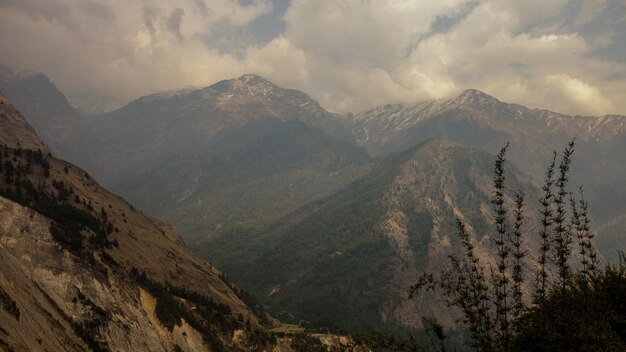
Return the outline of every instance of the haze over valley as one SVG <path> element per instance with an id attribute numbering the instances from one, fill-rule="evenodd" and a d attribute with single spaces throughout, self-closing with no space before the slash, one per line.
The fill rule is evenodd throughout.
<path id="1" fill-rule="evenodd" d="M 510 189 L 524 189 L 531 199 L 537 199 L 544 168 L 553 152 L 575 137 L 578 150 L 572 172 L 572 183 L 585 186 L 591 204 L 599 251 L 610 260 L 616 260 L 617 250 L 626 249 L 619 230 L 626 222 L 626 193 L 621 186 L 626 179 L 626 168 L 622 162 L 626 131 L 626 116 L 614 115 L 595 117 L 567 115 L 505 103 L 480 91 L 470 89 L 451 100 L 431 100 L 413 105 L 386 105 L 358 113 L 338 114 L 329 112 L 303 92 L 282 88 L 256 75 L 248 74 L 203 88 L 164 92 L 139 98 L 119 109 L 105 114 L 84 117 L 77 113 L 51 82 L 38 73 L 15 83 L 5 78 L 4 88 L 22 111 L 33 111 L 32 123 L 41 126 L 42 134 L 60 125 L 72 127 L 69 134 L 50 133 L 43 140 L 58 153 L 83 164 L 96 178 L 139 208 L 174 225 L 194 252 L 223 270 L 275 314 L 322 324 L 329 321 L 339 326 L 353 328 L 390 324 L 412 329 L 422 327 L 418 312 L 446 316 L 445 302 L 420 308 L 420 301 L 406 302 L 406 289 L 419 273 L 441 265 L 455 248 L 455 216 L 473 224 L 477 243 L 485 243 L 484 259 L 493 261 L 493 250 L 486 242 L 490 220 L 491 171 L 494 154 L 507 142 L 511 143 Z M 27 96 L 35 97 L 41 111 L 59 111 L 46 118 L 40 118 L 22 94 L 16 87 L 30 86 Z M 60 118 L 73 118 L 72 122 L 57 124 Z M 527 205 L 537 213 L 536 202 Z M 451 326 L 453 317 L 444 318 Z"/>
<path id="2" fill-rule="evenodd" d="M 54 6 L 31 1 L 0 3 L 0 214 L 0 350 L 15 351 L 549 351 L 620 351 L 626 344 L 623 302 L 626 297 L 626 140 L 625 69 L 626 7 L 619 1 L 600 1 L 595 8 L 578 1 L 534 2 L 526 9 L 507 1 L 453 1 L 435 5 L 419 1 L 384 4 L 294 1 L 188 1 L 175 6 L 160 0 L 134 4 L 56 0 Z M 40 57 L 9 37 L 40 44 Z M 39 35 L 47 32 L 49 46 Z"/>

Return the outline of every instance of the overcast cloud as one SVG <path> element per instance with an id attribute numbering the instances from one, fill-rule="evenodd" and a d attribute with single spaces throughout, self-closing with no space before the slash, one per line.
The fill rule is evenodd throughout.
<path id="1" fill-rule="evenodd" d="M 451 97 L 468 88 L 477 88 L 506 101 L 568 113 L 591 114 L 626 113 L 626 0 L 490 0 L 478 1 L 456 0 L 399 0 L 393 1 L 355 0 L 193 0 L 0 0 L 0 62 L 11 67 L 45 72 L 76 104 L 99 104 L 112 109 L 144 94 L 192 85 L 201 86 L 249 72 L 259 74 L 280 85 L 305 91 L 329 109 L 337 112 L 358 111 L 380 104 L 400 102 L 411 103 L 430 98 Z"/>

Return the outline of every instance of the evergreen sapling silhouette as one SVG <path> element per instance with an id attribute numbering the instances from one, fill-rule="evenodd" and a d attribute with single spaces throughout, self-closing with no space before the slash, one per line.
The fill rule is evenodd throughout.
<path id="1" fill-rule="evenodd" d="M 476 255 L 471 236 L 462 220 L 457 218 L 459 241 L 463 252 L 462 256 L 450 255 L 450 269 L 437 273 L 423 273 L 410 289 L 410 298 L 424 290 L 439 290 L 449 305 L 460 309 L 463 322 L 471 336 L 470 346 L 479 351 L 626 351 L 626 276 L 626 258 L 620 252 L 620 263 L 600 270 L 598 256 L 593 246 L 594 234 L 591 229 L 588 207 L 581 186 L 578 190 L 578 199 L 566 188 L 576 141 L 572 140 L 566 147 L 556 170 L 556 151 L 548 166 L 540 200 L 538 232 L 533 238 L 526 235 L 525 194 L 520 191 L 514 196 L 514 205 L 509 209 L 505 189 L 505 168 L 507 143 L 497 156 L 494 167 L 494 190 L 491 201 L 494 218 L 495 235 L 491 236 L 495 249 L 495 268 L 489 263 L 482 263 Z M 532 273 L 525 273 L 523 264 L 527 255 L 525 241 L 539 241 L 534 282 L 527 282 Z M 575 243 L 578 247 L 578 257 L 572 257 Z M 580 267 L 572 263 L 575 258 L 580 260 Z M 491 272 L 489 278 L 485 273 L 486 268 Z"/>

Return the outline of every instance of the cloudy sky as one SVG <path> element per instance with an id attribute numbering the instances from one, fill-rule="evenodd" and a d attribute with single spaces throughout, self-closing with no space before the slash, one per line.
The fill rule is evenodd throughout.
<path id="1" fill-rule="evenodd" d="M 259 74 L 280 85 L 305 91 L 330 110 L 339 112 L 358 111 L 377 105 L 396 102 L 413 103 L 424 99 L 452 97 L 468 88 L 478 88 L 505 101 L 570 113 L 591 114 L 626 113 L 626 0 L 333 0 L 0 0 L 0 62 L 10 67 L 44 72 L 77 104 L 116 107 L 142 95 L 187 86 L 202 86 L 249 72 Z"/>

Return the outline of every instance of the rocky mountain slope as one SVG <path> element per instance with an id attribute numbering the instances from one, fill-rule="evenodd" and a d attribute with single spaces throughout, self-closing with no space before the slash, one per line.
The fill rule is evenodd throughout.
<path id="1" fill-rule="evenodd" d="M 141 349 L 156 351 L 186 351 L 236 349 L 270 349 L 271 340 L 259 330 L 262 323 L 271 324 L 271 318 L 257 307 L 244 302 L 245 294 L 227 280 L 225 276 L 211 265 L 193 255 L 170 226 L 143 214 L 122 199 L 103 189 L 82 169 L 52 156 L 15 109 L 0 94 L 2 125 L 1 131 L 0 228 L 0 344 L 3 350 L 28 351 L 120 350 Z"/>
<path id="2" fill-rule="evenodd" d="M 626 149 L 626 116 L 612 115 L 598 117 L 584 116 L 569 116 L 545 110 L 529 109 L 521 105 L 504 103 L 478 90 L 468 90 L 455 99 L 428 101 L 413 106 L 391 105 L 376 108 L 354 115 L 347 115 L 344 121 L 352 130 L 357 141 L 375 156 L 405 149 L 420 142 L 433 139 L 445 140 L 481 149 L 495 154 L 504 143 L 510 142 L 513 147 L 508 155 L 512 161 L 531 174 L 541 174 L 555 150 L 560 150 L 570 139 L 576 138 L 577 147 L 572 175 L 578 185 L 584 185 L 588 197 L 591 204 L 592 214 L 599 227 L 600 233 L 598 240 L 599 247 L 611 258 L 616 258 L 616 249 L 626 249 L 615 230 L 616 226 L 626 225 L 626 189 L 622 186 L 626 181 L 626 164 L 623 156 Z"/>

